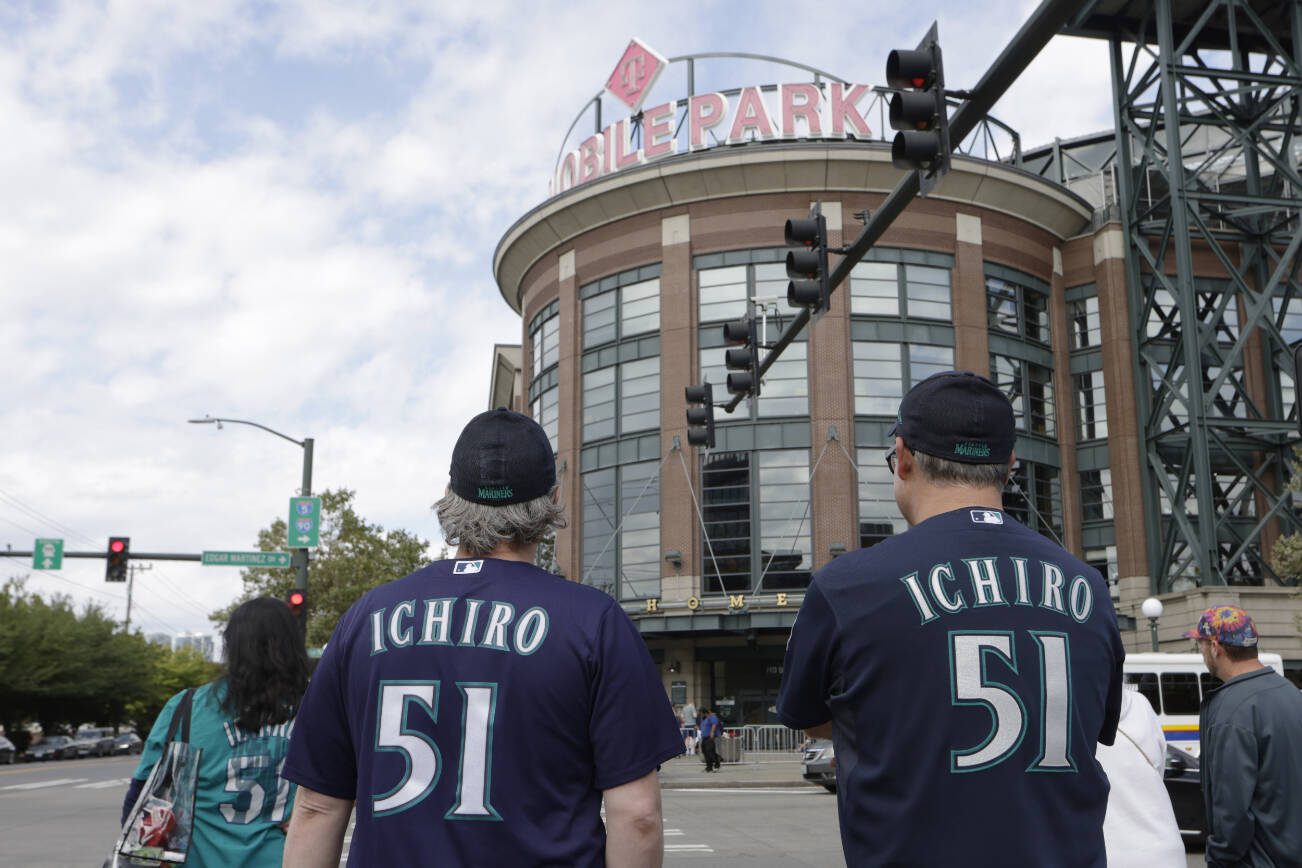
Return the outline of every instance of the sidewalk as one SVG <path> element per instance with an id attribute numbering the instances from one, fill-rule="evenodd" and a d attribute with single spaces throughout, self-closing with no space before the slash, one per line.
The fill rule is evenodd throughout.
<path id="1" fill-rule="evenodd" d="M 662 789 L 747 788 L 788 787 L 797 786 L 818 786 L 802 780 L 801 755 L 798 751 L 743 753 L 741 763 L 724 763 L 717 772 L 706 773 L 699 751 L 695 756 L 680 756 L 664 764 L 660 771 L 660 781 Z"/>

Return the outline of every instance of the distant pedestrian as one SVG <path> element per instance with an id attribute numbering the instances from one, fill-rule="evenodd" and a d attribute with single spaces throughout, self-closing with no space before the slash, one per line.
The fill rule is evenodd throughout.
<path id="1" fill-rule="evenodd" d="M 1242 608 L 1224 605 L 1208 608 L 1187 636 L 1194 638 L 1210 673 L 1225 683 L 1205 696 L 1200 711 L 1200 762 L 1205 810 L 1208 827 L 1205 855 L 1209 866 L 1302 867 L 1302 694 L 1292 683 L 1258 661 L 1259 634 L 1251 617 Z"/>
<path id="2" fill-rule="evenodd" d="M 838 810 L 845 861 L 850 865 L 1101 867 L 1106 863 L 1103 829 L 1109 783 L 1094 757 L 1096 743 L 1113 743 L 1120 708 L 1124 651 L 1109 591 L 1099 572 L 1042 534 L 1030 530 L 1004 509 L 1003 490 L 1013 468 L 1017 430 L 1012 403 L 991 381 L 970 372 L 938 372 L 912 387 L 900 405 L 886 462 L 892 474 L 895 499 L 910 529 L 874 545 L 836 558 L 816 572 L 809 585 L 788 639 L 777 712 L 783 723 L 815 737 L 831 737 L 835 749 Z"/>
<path id="3" fill-rule="evenodd" d="M 707 708 L 701 708 L 700 737 L 701 747 L 705 765 L 704 771 L 709 772 L 718 771 L 721 766 L 718 750 L 717 740 L 722 732 L 722 724 L 714 710 Z"/>
<path id="4" fill-rule="evenodd" d="M 308 680 L 308 662 L 299 629 L 285 602 L 265 597 L 247 601 L 233 611 L 224 631 L 224 675 L 200 687 L 193 694 L 188 742 L 200 750 L 191 842 L 185 866 L 280 866 L 286 838 L 285 830 L 295 798 L 295 787 L 280 775 L 296 714 Z M 123 804 L 123 823 L 155 765 L 166 751 L 169 727 L 186 691 L 175 694 L 160 712 L 147 739 Z"/>
<path id="5" fill-rule="evenodd" d="M 385 866 L 659 865 L 663 857 L 662 808 L 657 768 L 683 750 L 670 703 L 644 640 L 617 600 L 595 588 L 558 577 L 535 566 L 538 544 L 564 522 L 551 444 L 537 422 L 501 407 L 470 419 L 453 449 L 448 490 L 435 506 L 445 539 L 458 546 L 455 556 L 368 591 L 340 618 L 307 691 L 284 774 L 301 785 L 285 855 L 285 865 L 337 868 L 350 814 L 356 819 L 349 848 L 350 865 Z"/>
<path id="6" fill-rule="evenodd" d="M 685 754 L 689 756 L 694 755 L 696 747 L 698 722 L 697 717 L 697 708 L 689 701 L 682 707 L 683 729 Z"/>
<path id="7" fill-rule="evenodd" d="M 1103 829 L 1109 868 L 1185 868 L 1185 851 L 1170 799 L 1163 782 L 1166 743 L 1159 721 L 1148 700 L 1128 688 L 1123 694 L 1117 737 L 1113 745 L 1098 745 L 1096 757 L 1108 777 L 1110 789 Z"/>

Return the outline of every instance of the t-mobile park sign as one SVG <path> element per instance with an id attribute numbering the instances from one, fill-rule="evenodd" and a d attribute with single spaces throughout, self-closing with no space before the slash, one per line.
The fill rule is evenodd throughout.
<path id="1" fill-rule="evenodd" d="M 748 86 L 729 94 L 715 92 L 694 95 L 641 110 L 644 99 L 668 63 L 664 57 L 637 39 L 632 40 L 606 84 L 606 91 L 629 108 L 631 115 L 606 127 L 563 156 L 551 183 L 553 195 L 606 175 L 685 151 L 691 152 L 723 145 L 806 138 L 817 139 L 872 138 L 860 104 L 873 90 L 868 85 L 837 82 L 782 84 L 768 87 Z"/>

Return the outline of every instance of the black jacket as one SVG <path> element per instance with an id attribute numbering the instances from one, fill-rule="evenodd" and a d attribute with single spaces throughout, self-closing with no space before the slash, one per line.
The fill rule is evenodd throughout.
<path id="1" fill-rule="evenodd" d="M 1211 866 L 1265 866 L 1269 868 L 1302 868 L 1302 692 L 1268 666 L 1232 679 L 1204 698 L 1200 713 L 1202 787 L 1208 825 L 1206 860 Z"/>

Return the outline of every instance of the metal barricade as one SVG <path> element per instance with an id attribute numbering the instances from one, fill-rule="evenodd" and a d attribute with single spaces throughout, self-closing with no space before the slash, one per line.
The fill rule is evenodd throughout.
<path id="1" fill-rule="evenodd" d="M 721 763 L 730 764 L 746 763 L 789 762 L 799 760 L 801 747 L 806 739 L 803 732 L 780 725 L 752 725 L 725 727 L 722 735 L 715 740 Z"/>

